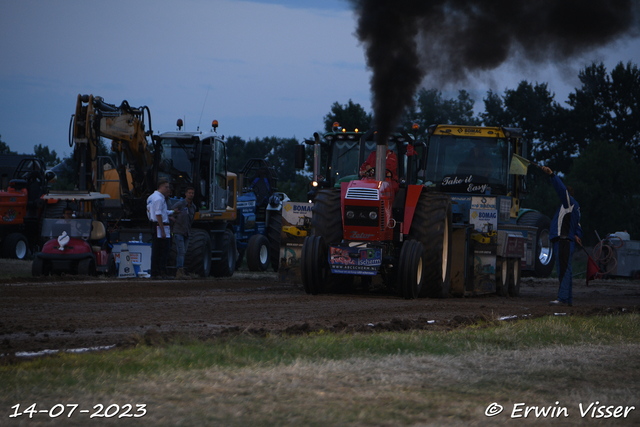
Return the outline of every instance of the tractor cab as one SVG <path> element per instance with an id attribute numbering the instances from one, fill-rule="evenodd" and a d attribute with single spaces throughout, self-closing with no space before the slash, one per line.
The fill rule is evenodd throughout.
<path id="1" fill-rule="evenodd" d="M 341 188 L 342 183 L 373 177 L 373 167 L 363 170 L 363 166 L 367 161 L 371 162 L 371 155 L 376 152 L 376 137 L 377 133 L 375 128 L 363 133 L 358 130 L 348 131 L 335 122 L 332 131 L 321 136 L 315 132 L 313 140 L 306 140 L 305 143 L 314 147 L 313 180 L 311 184 L 311 190 L 308 195 L 310 201 L 313 201 L 318 191 L 323 188 Z M 414 184 L 418 182 L 418 161 L 425 144 L 416 142 L 414 136 L 402 129 L 398 129 L 388 137 L 387 150 L 396 159 L 395 170 L 391 173 L 397 180 L 399 188 L 406 188 L 406 184 Z"/>
<path id="2" fill-rule="evenodd" d="M 226 145 L 222 138 L 213 132 L 167 132 L 155 137 L 160 150 L 160 157 L 158 169 L 158 179 L 163 178 L 167 179 L 174 184 L 173 194 L 178 195 L 183 194 L 187 187 L 192 186 L 195 190 L 194 202 L 201 213 L 209 212 L 213 214 L 225 212 L 230 199 L 227 178 Z"/>
<path id="3" fill-rule="evenodd" d="M 510 161 L 514 153 L 518 153 L 516 144 L 519 144 L 522 133 L 521 129 L 444 125 L 434 125 L 429 128 L 428 150 L 426 157 L 425 168 L 421 173 L 426 185 L 441 191 L 453 193 L 505 195 L 515 190 L 515 176 L 509 174 Z"/>

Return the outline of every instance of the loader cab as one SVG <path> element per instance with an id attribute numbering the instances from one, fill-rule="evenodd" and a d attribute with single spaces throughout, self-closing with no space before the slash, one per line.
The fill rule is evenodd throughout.
<path id="1" fill-rule="evenodd" d="M 159 135 L 159 142 L 161 149 L 158 171 L 158 179 L 165 178 L 173 184 L 172 197 L 180 197 L 189 185 L 195 188 L 195 195 L 194 200 L 201 213 L 226 211 L 228 200 L 227 166 L 226 145 L 224 140 L 215 133 L 193 132 L 170 132 Z"/>
<path id="2" fill-rule="evenodd" d="M 516 144 L 522 134 L 521 129 L 515 129 L 444 125 L 434 125 L 429 128 L 426 156 L 423 162 L 425 168 L 420 173 L 426 185 L 443 192 L 456 193 L 506 195 L 514 192 L 516 184 L 514 175 L 509 174 L 510 161 L 517 148 Z"/>

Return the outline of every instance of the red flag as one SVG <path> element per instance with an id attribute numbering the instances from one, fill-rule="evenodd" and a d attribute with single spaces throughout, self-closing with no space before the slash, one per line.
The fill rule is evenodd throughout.
<path id="1" fill-rule="evenodd" d="M 594 260 L 589 256 L 588 259 L 587 274 L 586 279 L 586 283 L 587 287 L 590 279 L 596 279 L 601 272 L 600 268 L 598 266 Z"/>

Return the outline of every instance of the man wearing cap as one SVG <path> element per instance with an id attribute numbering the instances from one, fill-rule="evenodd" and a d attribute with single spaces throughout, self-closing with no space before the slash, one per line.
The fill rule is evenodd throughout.
<path id="1" fill-rule="evenodd" d="M 151 272 L 151 277 L 156 279 L 161 278 L 168 278 L 166 269 L 171 249 L 171 239 L 169 217 L 169 212 L 167 208 L 166 199 L 170 194 L 171 190 L 168 180 L 164 179 L 159 179 L 157 189 L 147 200 L 147 214 L 151 223 L 152 233 L 152 249 Z"/>

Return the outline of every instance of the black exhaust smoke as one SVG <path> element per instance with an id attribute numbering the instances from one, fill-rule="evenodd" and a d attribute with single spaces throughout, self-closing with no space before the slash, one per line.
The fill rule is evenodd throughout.
<path id="1" fill-rule="evenodd" d="M 371 85 L 374 120 L 378 130 L 378 141 L 383 143 L 407 107 L 412 106 L 415 92 L 426 77 L 433 83 L 441 85 L 465 81 L 470 76 L 495 69 L 507 60 L 518 59 L 526 64 L 563 63 L 591 50 L 621 39 L 639 35 L 638 11 L 640 7 L 640 0 L 366 0 L 350 0 L 358 16 L 356 35 L 365 47 L 367 64 L 372 71 Z"/>

